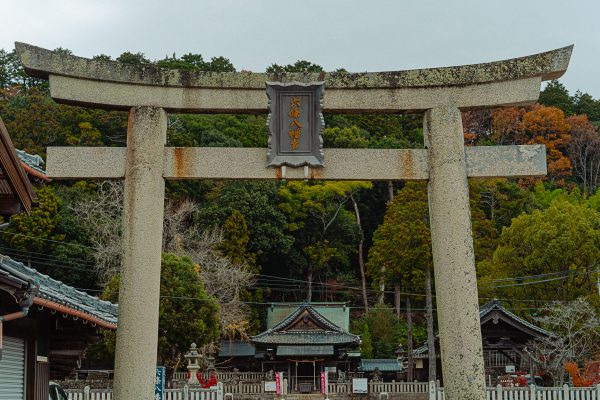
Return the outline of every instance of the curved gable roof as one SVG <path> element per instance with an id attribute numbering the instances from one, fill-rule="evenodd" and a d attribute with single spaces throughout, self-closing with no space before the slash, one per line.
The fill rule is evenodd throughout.
<path id="1" fill-rule="evenodd" d="M 330 321 L 318 312 L 309 304 L 306 303 L 300 306 L 286 318 L 271 328 L 251 338 L 251 342 L 263 344 L 296 344 L 300 345 L 311 344 L 359 344 L 360 338 L 356 335 L 351 334 Z M 309 321 L 303 324 L 300 322 L 305 318 Z"/>
<path id="2" fill-rule="evenodd" d="M 481 307 L 480 308 L 480 323 L 483 324 L 495 318 L 500 318 L 509 324 L 522 330 L 530 332 L 535 336 L 553 336 L 552 333 L 534 324 L 529 322 L 506 309 L 498 299 L 494 299 Z"/>

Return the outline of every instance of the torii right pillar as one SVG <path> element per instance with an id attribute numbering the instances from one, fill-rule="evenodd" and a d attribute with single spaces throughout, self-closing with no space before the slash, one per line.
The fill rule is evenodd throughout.
<path id="1" fill-rule="evenodd" d="M 429 158 L 429 205 L 433 260 L 435 277 L 440 343 L 445 391 L 450 399 L 483 399 L 485 392 L 485 379 L 474 254 L 467 172 L 461 114 L 457 107 L 446 107 L 428 110 L 424 117 L 424 132 Z"/>

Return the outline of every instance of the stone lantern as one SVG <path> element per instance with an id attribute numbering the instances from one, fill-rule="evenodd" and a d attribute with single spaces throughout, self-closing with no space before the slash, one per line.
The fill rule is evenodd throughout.
<path id="1" fill-rule="evenodd" d="M 398 347 L 395 352 L 397 361 L 399 365 L 402 372 L 403 373 L 399 373 L 399 378 L 401 374 L 406 374 L 406 370 L 408 365 L 407 354 L 402 345 L 398 345 Z"/>
<path id="2" fill-rule="evenodd" d="M 211 342 L 207 345 L 206 345 L 204 349 L 206 354 L 207 370 L 209 372 L 216 372 L 215 363 L 215 358 L 216 350 L 214 342 Z"/>
<path id="3" fill-rule="evenodd" d="M 199 360 L 203 357 L 198 351 L 196 343 L 192 343 L 190 348 L 188 352 L 183 356 L 188 362 L 187 368 L 190 374 L 188 381 L 188 385 L 201 385 L 197 378 L 197 373 L 200 368 Z"/>

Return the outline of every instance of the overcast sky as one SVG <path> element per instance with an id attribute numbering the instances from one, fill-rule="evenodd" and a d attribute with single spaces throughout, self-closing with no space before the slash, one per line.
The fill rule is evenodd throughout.
<path id="1" fill-rule="evenodd" d="M 272 63 L 287 64 L 303 58 L 331 70 L 343 67 L 352 72 L 397 70 L 485 62 L 527 55 L 576 44 L 569 69 L 561 80 L 572 93 L 579 89 L 600 99 L 600 0 L 442 0 L 398 0 L 394 1 L 362 0 L 225 0 L 215 1 L 193 0 L 0 0 L 4 6 L 0 34 L 0 47 L 9 51 L 17 40 L 51 49 L 58 47 L 68 48 L 76 55 L 87 57 L 103 53 L 115 57 L 125 51 L 142 52 L 150 59 L 162 58 L 168 54 L 201 53 L 206 59 L 221 55 L 230 59 L 236 68 L 261 72 Z"/>

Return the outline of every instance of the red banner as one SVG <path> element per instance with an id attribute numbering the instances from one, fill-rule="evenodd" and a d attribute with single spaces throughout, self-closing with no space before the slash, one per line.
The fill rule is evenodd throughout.
<path id="1" fill-rule="evenodd" d="M 276 394 L 279 395 L 281 395 L 282 394 L 283 372 L 277 372 L 275 375 L 276 390 Z"/>
<path id="2" fill-rule="evenodd" d="M 325 395 L 327 394 L 328 388 L 328 372 L 321 372 L 321 393 Z"/>

